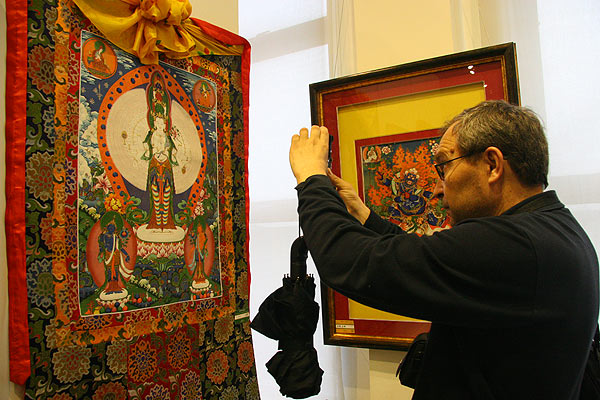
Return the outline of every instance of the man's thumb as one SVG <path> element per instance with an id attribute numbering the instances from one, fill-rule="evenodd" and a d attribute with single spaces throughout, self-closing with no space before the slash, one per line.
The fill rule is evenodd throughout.
<path id="1" fill-rule="evenodd" d="M 332 172 L 330 168 L 328 168 L 327 171 L 327 175 L 334 186 L 338 187 L 341 180 L 341 178 L 340 178 Z"/>

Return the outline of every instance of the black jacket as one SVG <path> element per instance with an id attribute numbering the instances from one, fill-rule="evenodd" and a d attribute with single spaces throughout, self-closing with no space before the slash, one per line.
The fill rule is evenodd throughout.
<path id="1" fill-rule="evenodd" d="M 423 375 L 417 385 L 413 399 L 534 399 L 576 399 L 598 315 L 598 260 L 590 240 L 572 215 L 551 191 L 531 197 L 499 216 L 466 220 L 447 230 L 423 237 L 403 233 L 401 229 L 372 213 L 364 226 L 351 216 L 326 176 L 316 175 L 298 186 L 300 221 L 307 244 L 322 280 L 329 287 L 365 305 L 402 315 L 432 321 Z"/>

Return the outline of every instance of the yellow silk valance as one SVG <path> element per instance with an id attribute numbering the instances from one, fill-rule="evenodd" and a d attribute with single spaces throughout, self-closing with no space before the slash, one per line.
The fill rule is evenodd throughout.
<path id="1" fill-rule="evenodd" d="M 73 0 L 83 13 L 98 29 L 109 40 L 124 50 L 132 53 L 139 57 L 140 61 L 145 64 L 158 64 L 159 53 L 164 53 L 168 58 L 178 59 L 200 54 L 241 55 L 244 47 L 240 45 L 226 45 L 204 33 L 190 18 L 192 8 L 188 0 Z"/>

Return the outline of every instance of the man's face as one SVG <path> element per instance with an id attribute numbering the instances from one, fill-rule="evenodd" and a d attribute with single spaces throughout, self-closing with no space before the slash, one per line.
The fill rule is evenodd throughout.
<path id="1" fill-rule="evenodd" d="M 452 223 L 457 223 L 468 218 L 473 218 L 493 215 L 491 201 L 488 190 L 487 182 L 486 167 L 477 154 L 472 157 L 458 159 L 443 165 L 445 176 L 444 181 L 439 180 L 434 190 L 434 195 L 440 198 L 443 206 L 447 211 Z M 435 158 L 435 163 L 441 163 L 464 155 L 458 148 L 456 136 L 453 131 L 454 124 L 446 131 L 441 140 Z"/>

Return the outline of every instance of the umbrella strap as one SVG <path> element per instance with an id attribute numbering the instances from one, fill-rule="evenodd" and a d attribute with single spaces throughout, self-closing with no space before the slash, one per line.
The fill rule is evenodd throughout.
<path id="1" fill-rule="evenodd" d="M 278 345 L 278 349 L 286 351 L 305 350 L 309 350 L 313 348 L 313 342 L 312 337 L 307 339 L 283 339 L 279 340 Z"/>

